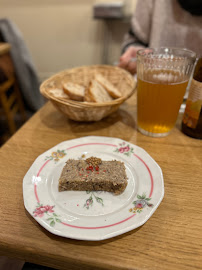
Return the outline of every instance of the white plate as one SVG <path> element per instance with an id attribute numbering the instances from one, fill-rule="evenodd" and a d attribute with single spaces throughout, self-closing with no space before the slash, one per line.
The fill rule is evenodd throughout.
<path id="1" fill-rule="evenodd" d="M 23 192 L 25 208 L 38 223 L 50 232 L 57 235 L 70 238 L 82 240 L 101 240 L 110 238 L 132 230 L 144 224 L 152 215 L 159 205 L 163 198 L 164 194 L 164 183 L 161 169 L 153 159 L 141 148 L 125 141 L 115 138 L 89 136 L 63 142 L 57 145 L 41 155 L 37 158 L 25 176 L 23 182 Z M 76 159 L 84 158 L 95 156 L 107 160 L 119 160 L 124 162 L 128 179 L 128 185 L 124 192 L 120 195 L 114 195 L 108 192 L 96 192 L 70 191 L 58 192 L 58 179 L 66 161 L 71 158 Z"/>

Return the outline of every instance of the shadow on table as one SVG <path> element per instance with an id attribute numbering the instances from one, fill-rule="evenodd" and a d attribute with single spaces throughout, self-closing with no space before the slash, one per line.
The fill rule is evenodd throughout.
<path id="1" fill-rule="evenodd" d="M 49 128 L 59 131 L 63 132 L 67 132 L 71 130 L 73 134 L 81 136 L 86 136 L 86 133 L 92 133 L 96 131 L 100 132 L 102 136 L 106 136 L 115 137 L 120 134 L 123 133 L 123 129 L 128 128 L 126 134 L 124 131 L 124 137 L 127 136 L 126 140 L 131 137 L 136 127 L 135 117 L 122 108 L 115 112 L 109 116 L 97 122 L 79 122 L 71 120 L 67 118 L 59 112 L 55 111 L 51 111 L 48 115 L 41 115 L 41 121 Z M 117 125 L 117 129 L 110 129 L 110 127 L 117 124 L 118 122 L 122 122 L 123 125 Z"/>
<path id="2" fill-rule="evenodd" d="M 99 130 L 103 128 L 107 128 L 119 122 L 121 122 L 130 127 L 135 128 L 136 125 L 133 117 L 126 111 L 122 109 L 119 109 L 118 111 L 103 119 L 97 122 L 83 122 L 79 123 L 71 120 L 68 121 L 71 123 L 71 128 L 73 132 L 80 132 L 83 130 L 84 132 L 89 131 L 94 131 Z"/>
<path id="3" fill-rule="evenodd" d="M 44 228 L 33 218 L 32 218 L 30 214 L 25 210 L 25 213 L 26 215 L 34 225 L 34 226 L 38 227 L 39 230 L 43 232 L 46 236 L 54 241 L 73 244 L 75 245 L 84 246 L 98 246 L 102 245 L 119 240 L 119 239 L 123 239 L 130 235 L 134 234 L 141 229 L 144 224 L 141 226 L 128 232 L 122 234 L 111 238 L 109 239 L 97 241 L 76 240 L 75 239 L 67 238 L 53 234 L 48 231 Z"/>

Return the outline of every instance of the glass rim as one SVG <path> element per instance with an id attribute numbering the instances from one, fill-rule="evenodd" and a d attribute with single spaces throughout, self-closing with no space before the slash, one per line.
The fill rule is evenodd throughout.
<path id="1" fill-rule="evenodd" d="M 164 49 L 165 53 L 171 54 L 168 52 L 170 51 L 177 52 L 177 51 L 182 53 L 183 52 L 184 52 L 189 55 L 183 55 L 191 58 L 197 58 L 197 56 L 196 52 L 195 52 L 191 50 L 186 48 L 176 47 L 147 47 L 149 48 L 144 48 L 137 51 L 137 56 L 142 57 L 146 56 L 147 54 L 148 56 L 150 52 L 151 54 L 149 55 L 151 55 L 153 51 L 154 53 L 158 53 L 159 50 L 159 55 L 161 50 L 163 51 Z M 149 53 L 144 53 L 147 51 L 149 51 Z"/>

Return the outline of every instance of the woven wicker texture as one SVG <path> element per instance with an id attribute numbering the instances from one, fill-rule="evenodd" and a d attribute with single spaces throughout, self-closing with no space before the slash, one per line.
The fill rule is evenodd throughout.
<path id="1" fill-rule="evenodd" d="M 120 68 L 112 66 L 102 65 L 97 65 L 95 66 L 84 66 L 63 71 L 51 77 L 45 81 L 41 84 L 40 89 L 41 94 L 52 102 L 56 108 L 64 114 L 69 118 L 76 121 L 98 121 L 112 113 L 116 111 L 123 102 L 127 99 L 134 93 L 136 84 L 134 78 L 126 71 Z M 62 89 L 65 82 L 70 82 L 82 85 L 87 88 L 89 84 L 94 77 L 98 73 L 103 75 L 107 79 L 122 93 L 122 97 L 109 102 L 101 103 L 87 102 L 83 102 L 62 98 L 57 98 L 50 93 L 52 89 Z"/>

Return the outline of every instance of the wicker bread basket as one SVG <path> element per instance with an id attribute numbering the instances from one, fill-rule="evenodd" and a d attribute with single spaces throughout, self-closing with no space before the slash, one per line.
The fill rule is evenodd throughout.
<path id="1" fill-rule="evenodd" d="M 134 78 L 126 71 L 120 68 L 114 66 L 102 65 L 96 65 L 94 66 L 84 66 L 63 71 L 51 77 L 42 83 L 40 87 L 40 91 L 43 96 L 51 101 L 55 107 L 69 118 L 76 121 L 98 121 L 116 111 L 123 102 L 127 99 L 134 93 L 136 84 Z M 101 74 L 113 84 L 122 93 L 122 97 L 113 100 L 109 102 L 102 103 L 86 102 L 74 101 L 69 99 L 57 98 L 50 94 L 50 90 L 57 88 L 62 89 L 62 84 L 67 81 L 79 84 L 88 87 L 89 83 L 96 73 Z"/>

